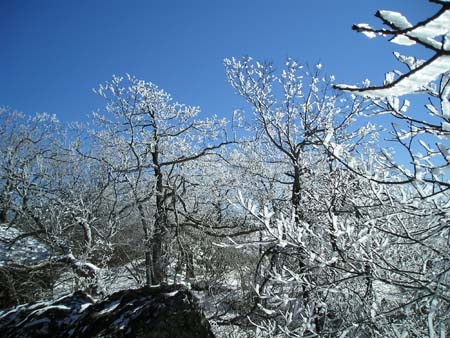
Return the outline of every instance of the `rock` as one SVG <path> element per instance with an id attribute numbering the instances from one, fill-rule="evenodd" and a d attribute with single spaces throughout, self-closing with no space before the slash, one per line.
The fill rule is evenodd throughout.
<path id="1" fill-rule="evenodd" d="M 123 338 L 214 338 L 208 322 L 199 307 L 197 301 L 188 289 L 182 286 L 172 285 L 119 291 L 100 302 L 95 303 L 93 299 L 81 291 L 50 302 L 39 302 L 22 305 L 0 312 L 0 331 L 3 337 L 18 338 L 36 338 L 40 337 L 69 338 L 88 337 Z"/>

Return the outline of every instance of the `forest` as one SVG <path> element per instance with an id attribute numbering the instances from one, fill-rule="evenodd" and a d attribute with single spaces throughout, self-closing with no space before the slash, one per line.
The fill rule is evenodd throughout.
<path id="1" fill-rule="evenodd" d="M 4 106 L 0 111 L 0 326 L 12 308 L 24 303 L 48 301 L 80 290 L 101 301 L 118 291 L 158 285 L 182 285 L 196 297 L 216 337 L 448 337 L 450 331 L 450 1 L 434 0 L 436 14 L 414 25 L 400 13 L 382 10 L 376 13 L 384 28 L 373 28 L 366 24 L 354 25 L 353 29 L 371 38 L 385 39 L 403 46 L 417 45 L 431 52 L 427 60 L 394 52 L 400 70 L 386 72 L 384 83 L 376 86 L 367 81 L 357 86 L 337 83 L 319 64 L 307 67 L 290 57 L 280 64 L 245 57 L 224 59 L 224 70 L 230 89 L 245 100 L 248 110 L 230 112 L 229 117 L 200 117 L 200 108 L 176 102 L 171 95 L 155 84 L 130 75 L 114 76 L 93 90 L 105 103 L 87 122 L 61 123 L 56 116 L 41 113 L 30 116 Z"/>

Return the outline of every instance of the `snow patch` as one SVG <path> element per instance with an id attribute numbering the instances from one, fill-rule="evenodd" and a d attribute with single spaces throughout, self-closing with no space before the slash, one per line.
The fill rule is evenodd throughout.
<path id="1" fill-rule="evenodd" d="M 120 300 L 116 301 L 115 301 L 110 304 L 109 305 L 109 306 L 98 313 L 98 315 L 102 315 L 113 311 L 120 305 Z"/>

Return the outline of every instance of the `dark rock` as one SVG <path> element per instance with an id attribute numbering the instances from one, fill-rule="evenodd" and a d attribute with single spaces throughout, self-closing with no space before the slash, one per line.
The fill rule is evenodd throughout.
<path id="1" fill-rule="evenodd" d="M 88 296 L 81 292 L 49 302 L 30 303 L 0 312 L 0 331 L 2 337 L 19 338 L 57 337 L 72 338 L 84 337 L 153 338 L 214 338 L 210 327 L 195 298 L 185 287 L 172 285 L 132 290 L 124 290 L 109 296 L 106 300 L 96 303 Z"/>

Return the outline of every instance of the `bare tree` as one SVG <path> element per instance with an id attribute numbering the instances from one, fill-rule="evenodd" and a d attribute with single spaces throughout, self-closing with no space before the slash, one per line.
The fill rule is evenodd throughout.
<path id="1" fill-rule="evenodd" d="M 223 146 L 232 142 L 224 138 L 225 122 L 214 117 L 199 121 L 196 117 L 199 112 L 199 108 L 173 102 L 171 96 L 153 84 L 128 76 L 125 85 L 123 78 L 114 76 L 112 81 L 100 86 L 96 92 L 107 100 L 107 116 L 96 114 L 95 118 L 103 130 L 95 131 L 95 136 L 109 156 L 98 155 L 98 160 L 107 165 L 131 191 L 133 206 L 137 209 L 144 234 L 145 245 L 146 285 L 161 283 L 166 274 L 166 265 L 164 259 L 168 231 L 175 220 L 170 220 L 169 210 L 174 210 L 173 203 L 179 200 L 171 180 L 183 164 L 210 156 Z M 149 204 L 155 209 L 153 215 L 149 215 Z"/>
<path id="2" fill-rule="evenodd" d="M 31 239 L 34 246 L 46 246 L 47 256 L 40 257 L 41 261 L 28 260 L 13 253 L 4 270 L 18 277 L 16 282 L 30 278 L 29 283 L 37 285 L 42 284 L 52 287 L 62 271 L 68 269 L 74 271 L 76 277 L 94 277 L 98 268 L 88 262 L 93 258 L 94 250 L 99 257 L 103 249 L 95 244 L 98 235 L 103 229 L 99 226 L 101 205 L 99 197 L 102 191 L 102 178 L 97 175 L 99 171 L 85 163 L 85 167 L 64 148 L 63 143 L 66 136 L 61 125 L 55 117 L 44 113 L 29 117 L 23 114 L 5 109 L 1 111 L 0 147 L 2 155 L 0 172 L 1 202 L 1 214 L 5 229 L 11 229 L 15 235 L 4 239 L 7 251 L 23 252 L 24 241 Z M 34 280 L 32 276 L 40 276 Z M 46 276 L 49 280 L 43 281 Z"/>
<path id="3" fill-rule="evenodd" d="M 258 131 L 258 137 L 262 137 L 277 153 L 284 163 L 288 164 L 288 170 L 285 174 L 291 188 L 291 204 L 298 220 L 302 219 L 301 210 L 301 203 L 302 177 L 308 169 L 308 161 L 311 157 L 304 154 L 323 153 L 319 146 L 321 140 L 331 133 L 337 138 L 345 138 L 343 132 L 362 109 L 362 102 L 355 100 L 348 103 L 336 95 L 332 88 L 334 77 L 326 78 L 320 74 L 321 64 L 317 65 L 313 71 L 303 70 L 303 66 L 291 59 L 286 60 L 285 68 L 276 76 L 273 67 L 270 63 L 254 62 L 249 56 L 240 60 L 232 59 L 225 59 L 225 66 L 228 79 L 239 95 L 246 99 L 253 109 L 255 118 L 255 127 Z"/>

